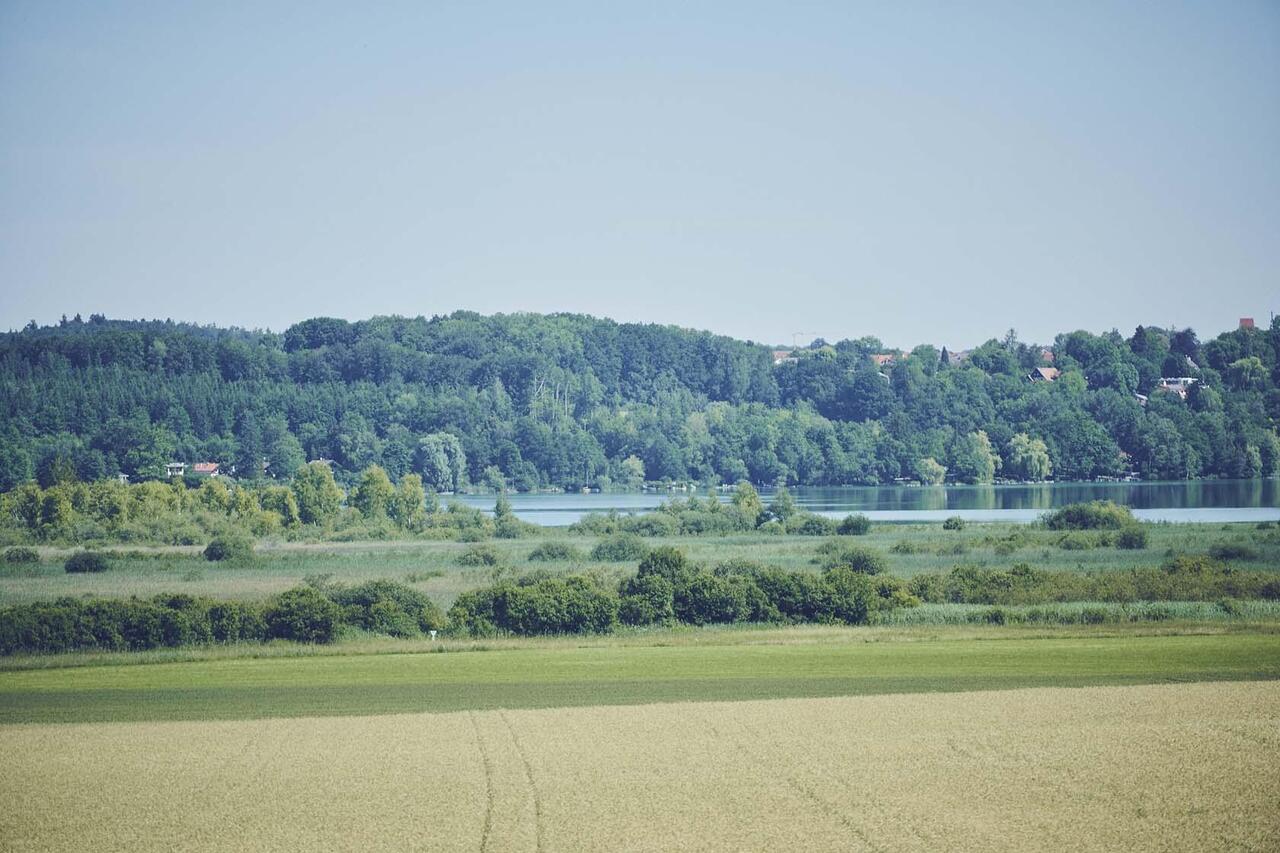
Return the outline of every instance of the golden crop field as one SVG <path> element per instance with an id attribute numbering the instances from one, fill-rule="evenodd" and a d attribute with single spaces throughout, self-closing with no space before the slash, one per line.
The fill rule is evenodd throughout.
<path id="1" fill-rule="evenodd" d="M 0 727 L 0 848 L 19 850 L 174 850 L 187 849 L 516 850 L 829 849 L 833 850 L 1280 849 L 1280 682 L 1239 682 L 632 706 L 214 722 L 23 724 Z"/>

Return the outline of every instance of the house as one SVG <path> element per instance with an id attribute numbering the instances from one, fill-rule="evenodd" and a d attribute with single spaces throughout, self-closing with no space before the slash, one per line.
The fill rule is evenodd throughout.
<path id="1" fill-rule="evenodd" d="M 1255 328 L 1255 322 L 1253 318 L 1249 317 L 1241 317 L 1239 320 L 1239 328 L 1244 329 L 1251 329 Z"/>
<path id="2" fill-rule="evenodd" d="M 952 366 L 958 366 L 963 364 L 968 361 L 972 354 L 972 350 L 958 350 L 956 351 L 948 351 L 947 355 L 948 357 L 947 363 Z"/>
<path id="3" fill-rule="evenodd" d="M 122 485 L 128 485 L 130 480 L 128 475 L 123 473 L 117 473 L 116 478 L 117 482 Z"/>
<path id="4" fill-rule="evenodd" d="M 878 353 L 876 354 L 871 354 L 870 358 L 878 368 L 882 368 L 893 365 L 895 358 L 894 354 L 888 353 Z"/>
<path id="5" fill-rule="evenodd" d="M 1161 390 L 1177 394 L 1181 398 L 1185 399 L 1189 389 L 1192 385 L 1196 384 L 1199 380 L 1193 377 L 1165 377 L 1160 379 L 1156 390 Z"/>
<path id="6" fill-rule="evenodd" d="M 786 363 L 795 363 L 797 360 L 792 351 L 782 350 L 775 350 L 772 352 L 773 364 L 776 366 Z"/>
<path id="7" fill-rule="evenodd" d="M 1041 348 L 1040 355 L 1041 360 L 1049 364 L 1053 364 L 1055 360 L 1054 351 L 1050 348 Z"/>
<path id="8" fill-rule="evenodd" d="M 1056 380 L 1062 371 L 1053 367 L 1039 367 L 1032 370 L 1027 379 L 1032 382 L 1051 382 Z"/>
<path id="9" fill-rule="evenodd" d="M 193 470 L 194 474 L 204 476 L 215 477 L 219 476 L 219 471 L 220 467 L 218 463 L 214 462 L 198 462 L 193 464 Z"/>
<path id="10" fill-rule="evenodd" d="M 171 478 L 184 476 L 185 472 L 186 464 L 182 462 L 171 462 L 166 465 L 166 477 Z"/>
<path id="11" fill-rule="evenodd" d="M 1149 398 L 1148 396 L 1135 392 L 1133 395 L 1134 399 L 1138 402 L 1139 405 L 1144 407 L 1147 405 Z"/>

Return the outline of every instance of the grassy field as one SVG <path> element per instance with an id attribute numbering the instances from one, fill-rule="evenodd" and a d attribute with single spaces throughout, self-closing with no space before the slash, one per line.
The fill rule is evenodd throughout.
<path id="1" fill-rule="evenodd" d="M 259 599 L 295 586 L 309 576 L 330 575 L 335 581 L 350 582 L 386 578 L 409 583 L 446 607 L 461 593 L 492 582 L 493 568 L 458 566 L 458 557 L 470 546 L 453 542 L 420 541 L 391 543 L 263 543 L 252 565 L 225 565 L 203 561 L 197 549 L 128 550 L 115 559 L 112 571 L 98 575 L 67 575 L 61 565 L 66 553 L 47 550 L 40 565 L 0 565 L 0 605 L 43 600 L 66 595 L 143 596 L 172 592 L 236 599 Z M 999 567 L 1025 562 L 1043 569 L 1119 569 L 1157 565 L 1172 553 L 1202 554 L 1214 544 L 1228 543 L 1247 547 L 1255 556 L 1232 561 L 1239 568 L 1280 570 L 1280 529 L 1261 530 L 1252 525 L 1149 524 L 1150 544 L 1146 550 L 1129 551 L 1106 547 L 1067 551 L 1058 545 L 1062 534 L 1025 525 L 973 524 L 960 531 L 943 531 L 940 525 L 881 524 L 855 542 L 886 552 L 892 573 L 906 577 L 924 571 L 946 571 L 961 563 Z M 693 560 L 711 564 L 734 558 L 748 558 L 790 569 L 817 569 L 811 562 L 822 539 L 791 536 L 742 535 L 726 537 L 677 537 L 648 541 L 683 548 Z M 516 573 L 544 567 L 556 571 L 594 569 L 615 577 L 635 571 L 635 563 L 596 563 L 585 557 L 576 563 L 532 563 L 526 557 L 542 541 L 565 541 L 588 553 L 598 539 L 548 530 L 540 538 L 490 542 L 501 554 L 503 566 Z M 1096 534 L 1075 534 L 1077 541 Z"/>
<path id="2" fill-rule="evenodd" d="M 0 726 L 6 772 L 0 774 L 0 847 L 37 850 L 406 850 L 658 850 L 691 849 L 778 850 L 1276 849 L 1280 844 L 1280 683 L 1241 682 L 737 702 L 264 720 Z"/>
<path id="3" fill-rule="evenodd" d="M 673 644 L 658 635 L 648 643 L 531 643 L 484 651 L 219 658 L 147 665 L 10 669 L 0 673 L 0 723 L 222 719 L 447 711 L 984 690 L 1029 687 L 1142 684 L 1181 681 L 1280 679 L 1280 632 L 1254 631 L 1172 634 L 1082 632 L 1065 636 L 995 633 L 864 633 L 865 629 L 802 629 L 737 632 L 738 642 Z"/>

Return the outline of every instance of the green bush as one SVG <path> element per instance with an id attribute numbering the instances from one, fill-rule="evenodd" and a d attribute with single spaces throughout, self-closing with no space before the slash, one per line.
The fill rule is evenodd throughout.
<path id="1" fill-rule="evenodd" d="M 209 561 L 248 561 L 252 559 L 254 552 L 253 543 L 247 538 L 237 534 L 223 534 L 212 539 L 203 551 L 204 558 Z"/>
<path id="2" fill-rule="evenodd" d="M 674 601 L 674 588 L 672 582 L 660 574 L 638 575 L 624 580 L 620 588 L 619 618 L 624 624 L 636 626 L 671 623 L 675 620 Z"/>
<path id="3" fill-rule="evenodd" d="M 516 539 L 533 537 L 539 534 L 541 529 L 538 525 L 518 519 L 514 514 L 497 519 L 494 529 L 494 537 L 501 539 Z"/>
<path id="4" fill-rule="evenodd" d="M 40 561 L 39 553 L 33 548 L 27 547 L 17 546 L 6 549 L 0 559 L 9 564 L 34 564 Z"/>
<path id="5" fill-rule="evenodd" d="M 642 559 L 649 551 L 649 547 L 639 536 L 629 533 L 623 533 L 610 536 L 598 542 L 591 552 L 591 559 L 606 562 L 620 562 L 638 560 Z"/>
<path id="6" fill-rule="evenodd" d="M 1115 537 L 1115 547 L 1124 550 L 1145 550 L 1148 545 L 1148 531 L 1143 527 L 1136 525 L 1132 525 L 1121 530 Z"/>
<path id="7" fill-rule="evenodd" d="M 348 588 L 331 589 L 327 596 L 342 608 L 344 622 L 369 631 L 397 636 L 418 636 L 421 632 L 443 629 L 446 621 L 442 611 L 424 594 L 406 585 L 387 580 L 373 580 Z"/>
<path id="8" fill-rule="evenodd" d="M 629 517 L 622 519 L 619 524 L 622 532 L 628 532 L 647 537 L 664 537 L 678 535 L 681 530 L 681 524 L 679 519 L 667 513 L 658 512 Z"/>
<path id="9" fill-rule="evenodd" d="M 86 551 L 80 551 L 73 554 L 66 560 L 64 566 L 66 573 L 96 573 L 108 571 L 110 567 L 110 563 L 104 555 L 96 552 Z"/>
<path id="10" fill-rule="evenodd" d="M 893 553 L 908 555 L 917 553 L 922 549 L 910 540 L 899 540 L 892 545 L 889 550 Z"/>
<path id="11" fill-rule="evenodd" d="M 696 572 L 684 577 L 675 591 L 674 604 L 676 618 L 685 624 L 698 625 L 739 622 L 750 620 L 754 610 L 749 588 L 755 585 L 741 576 L 718 576 L 704 572 Z"/>
<path id="12" fill-rule="evenodd" d="M 342 610 L 336 603 L 315 589 L 308 587 L 300 587 L 283 592 L 268 605 L 265 616 L 269 636 L 307 643 L 329 643 L 335 638 L 342 621 Z"/>
<path id="13" fill-rule="evenodd" d="M 581 576 L 542 578 L 519 584 L 505 583 L 460 595 L 449 613 L 450 623 L 458 633 L 485 636 L 506 632 L 524 635 L 602 633 L 612 630 L 618 619 L 618 597 L 611 591 L 602 589 L 589 579 Z"/>
<path id="14" fill-rule="evenodd" d="M 1110 501 L 1094 501 L 1064 506 L 1043 516 L 1043 521 L 1050 530 L 1094 530 L 1098 529 L 1119 530 L 1135 524 L 1135 520 L 1130 509 Z"/>
<path id="15" fill-rule="evenodd" d="M 888 563 L 884 555 L 872 549 L 858 546 L 846 546 L 830 553 L 820 562 L 825 571 L 843 567 L 857 574 L 877 575 L 887 571 Z"/>
<path id="16" fill-rule="evenodd" d="M 1220 542 L 1212 545 L 1208 551 L 1209 555 L 1215 559 L 1224 561 L 1233 560 L 1256 560 L 1259 552 L 1248 546 L 1240 543 Z"/>
<path id="17" fill-rule="evenodd" d="M 842 566 L 826 570 L 823 575 L 824 599 L 823 615 L 827 620 L 856 625 L 867 623 L 874 599 L 878 598 L 875 587 L 868 574 L 855 572 L 847 567 Z"/>
<path id="18" fill-rule="evenodd" d="M 871 529 L 871 522 L 869 518 L 862 514 L 852 514 L 847 516 L 838 524 L 837 533 L 843 535 L 859 536 L 868 534 Z"/>
<path id="19" fill-rule="evenodd" d="M 1079 533 L 1072 532 L 1062 534 L 1056 541 L 1057 546 L 1062 550 L 1075 551 L 1092 550 L 1095 546 L 1095 540 L 1087 535 Z"/>
<path id="20" fill-rule="evenodd" d="M 946 518 L 943 522 L 942 529 L 949 531 L 955 531 L 964 530 L 966 523 L 962 517 L 956 516 Z"/>
<path id="21" fill-rule="evenodd" d="M 836 534 L 838 526 L 834 520 L 814 514 L 805 512 L 799 512 L 787 519 L 785 526 L 787 533 L 795 535 L 812 536 L 830 536 Z"/>
<path id="22" fill-rule="evenodd" d="M 581 550 L 574 546 L 567 543 L 554 541 L 543 543 L 535 547 L 529 554 L 527 560 L 534 562 L 561 562 L 580 561 L 583 557 Z"/>
<path id="23" fill-rule="evenodd" d="M 681 550 L 670 546 L 660 546 L 649 551 L 641 560 L 638 567 L 638 576 L 659 575 L 674 583 L 678 582 L 680 576 L 688 570 L 689 566 L 686 556 Z"/>
<path id="24" fill-rule="evenodd" d="M 490 567 L 498 565 L 501 561 L 501 555 L 493 545 L 486 543 L 478 543 L 467 548 L 457 559 L 458 565 L 469 567 L 489 566 Z"/>
<path id="25" fill-rule="evenodd" d="M 180 595 L 168 595 L 148 599 L 78 599 L 70 598 L 0 609 L 0 654 L 42 654 L 94 649 L 113 651 L 132 651 L 213 642 L 263 641 L 267 633 L 261 607 L 254 603 L 220 602 Z"/>

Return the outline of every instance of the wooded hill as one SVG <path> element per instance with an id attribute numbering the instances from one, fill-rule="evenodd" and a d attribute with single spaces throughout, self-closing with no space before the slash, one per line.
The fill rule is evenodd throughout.
<path id="1" fill-rule="evenodd" d="M 1082 479 L 1135 473 L 1149 479 L 1270 476 L 1280 467 L 1280 322 L 1268 329 L 1238 328 L 1201 344 L 1194 331 L 1139 327 L 1131 336 L 1069 332 L 1045 346 L 1020 343 L 1012 333 L 962 354 L 921 345 L 908 352 L 889 350 L 873 337 L 776 352 L 771 347 L 671 326 L 618 323 L 580 315 L 482 315 L 459 312 L 434 318 L 308 319 L 278 334 L 162 321 L 72 320 L 0 335 L 0 489 L 34 477 L 46 486 L 58 480 L 163 477 L 168 461 L 215 462 L 243 479 L 288 478 L 305 460 L 331 459 L 340 481 L 378 463 L 395 479 L 412 470 L 442 492 L 458 485 L 449 467 L 460 462 L 470 483 L 518 488 L 622 486 L 661 480 L 821 484 L 876 484 L 897 480 Z"/>

